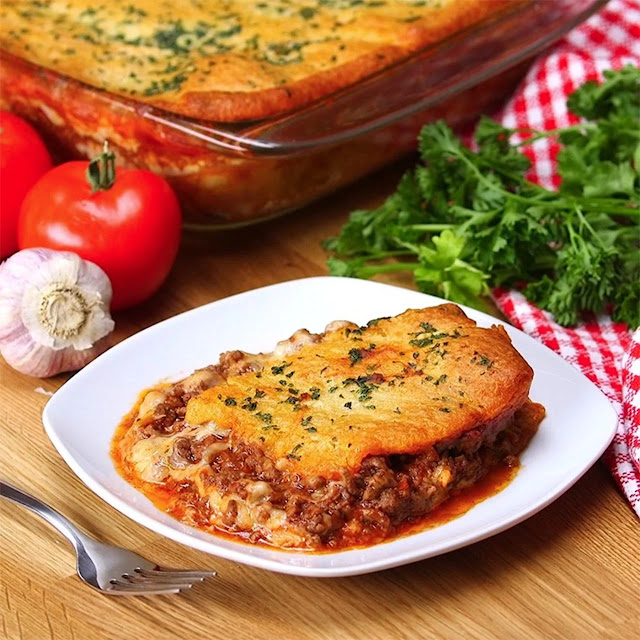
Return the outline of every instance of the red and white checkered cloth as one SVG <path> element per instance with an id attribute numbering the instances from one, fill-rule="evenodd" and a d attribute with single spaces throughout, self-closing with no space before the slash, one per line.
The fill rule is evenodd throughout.
<path id="1" fill-rule="evenodd" d="M 632 336 L 623 325 L 614 323 L 609 316 L 590 317 L 573 330 L 555 324 L 552 316 L 529 303 L 522 294 L 514 291 L 494 290 L 494 297 L 497 304 L 513 324 L 557 352 L 586 375 L 605 393 L 617 410 L 620 418 L 617 433 L 603 459 L 636 513 L 640 518 L 640 328 Z M 544 131 L 574 124 L 580 120 L 566 110 L 566 96 L 588 79 L 602 80 L 602 70 L 618 69 L 626 64 L 640 65 L 640 0 L 611 0 L 600 12 L 572 31 L 549 52 L 536 62 L 512 98 L 495 117 L 509 128 L 530 127 Z M 525 149 L 533 164 L 529 178 L 548 188 L 557 187 L 560 182 L 555 159 L 560 145 L 554 140 L 541 140 Z"/>

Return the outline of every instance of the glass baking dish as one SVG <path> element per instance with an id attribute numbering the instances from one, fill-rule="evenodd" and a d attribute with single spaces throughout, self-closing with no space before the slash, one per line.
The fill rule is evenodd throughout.
<path id="1" fill-rule="evenodd" d="M 123 165 L 149 169 L 168 178 L 181 200 L 186 225 L 195 228 L 217 228 L 261 221 L 299 208 L 414 150 L 420 126 L 442 117 L 454 128 L 469 124 L 482 113 L 493 110 L 516 87 L 532 57 L 605 4 L 607 0 L 514 0 L 506 9 L 341 90 L 289 112 L 259 121 L 226 123 L 197 120 L 108 93 L 1 51 L 0 106 L 22 115 L 34 122 L 59 158 L 96 156 L 107 138 Z"/>

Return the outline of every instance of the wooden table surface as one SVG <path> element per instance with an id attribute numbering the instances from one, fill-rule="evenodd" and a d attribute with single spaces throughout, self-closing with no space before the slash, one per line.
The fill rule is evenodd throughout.
<path id="1" fill-rule="evenodd" d="M 42 381 L 19 375 L 0 361 L 0 476 L 45 500 L 102 540 L 130 548 L 163 565 L 218 569 L 219 576 L 181 595 L 140 598 L 109 598 L 84 586 L 75 575 L 73 553 L 66 541 L 37 518 L 16 505 L 0 500 L 0 637 L 14 640 L 131 638 L 160 640 L 177 638 L 310 640 L 315 639 L 518 638 L 640 638 L 640 526 L 601 463 L 596 464 L 572 489 L 540 513 L 504 533 L 461 550 L 403 567 L 358 577 L 321 580 L 280 575 L 240 565 L 183 547 L 135 524 L 92 494 L 67 467 L 44 434 L 40 416 L 48 397 L 35 390 L 37 386 L 53 392 L 66 380 L 65 375 Z M 378 204 L 393 188 L 402 168 L 397 166 L 381 172 L 299 213 L 255 227 L 208 235 L 185 235 L 176 267 L 160 292 L 148 303 L 116 316 L 116 340 L 122 339 L 152 324 L 198 305 L 264 285 L 325 273 L 325 255 L 318 242 L 337 231 L 350 210 Z"/>

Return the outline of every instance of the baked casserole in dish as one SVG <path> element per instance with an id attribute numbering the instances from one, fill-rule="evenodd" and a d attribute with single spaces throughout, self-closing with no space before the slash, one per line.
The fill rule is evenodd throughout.
<path id="1" fill-rule="evenodd" d="M 349 85 L 424 46 L 437 41 L 508 6 L 513 0 L 342 0 L 196 1 L 118 0 L 101 4 L 79 0 L 61 2 L 5 0 L 0 11 L 3 27 L 0 45 L 11 54 L 105 91 L 197 119 L 230 122 L 260 119 L 283 113 Z"/>
<path id="2" fill-rule="evenodd" d="M 0 7 L 2 63 L 1 104 L 33 121 L 62 155 L 95 155 L 107 137 L 123 164 L 151 169 L 169 178 L 181 199 L 188 223 L 206 225 L 246 223 L 295 209 L 396 158 L 413 147 L 421 124 L 445 116 L 453 126 L 467 122 L 499 101 L 523 73 L 515 65 L 601 3 L 593 0 L 538 2 L 530 0 L 365 0 L 183 1 L 115 0 L 100 5 L 82 0 L 5 0 Z M 472 84 L 491 78 L 481 91 L 458 93 Z M 302 126 L 291 128 L 290 122 L 312 110 Z M 287 124 L 286 131 L 274 136 L 273 125 Z M 419 108 L 426 95 L 429 106 Z"/>

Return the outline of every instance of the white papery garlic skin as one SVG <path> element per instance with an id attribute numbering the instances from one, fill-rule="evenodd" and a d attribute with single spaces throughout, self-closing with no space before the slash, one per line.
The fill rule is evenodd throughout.
<path id="1" fill-rule="evenodd" d="M 9 365 L 21 372 L 36 377 L 48 377 L 64 371 L 77 371 L 108 348 L 107 336 L 115 328 L 109 312 L 112 291 L 109 279 L 100 267 L 82 259 L 74 253 L 40 248 L 19 251 L 0 265 L 0 352 Z"/>

